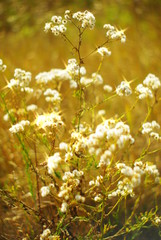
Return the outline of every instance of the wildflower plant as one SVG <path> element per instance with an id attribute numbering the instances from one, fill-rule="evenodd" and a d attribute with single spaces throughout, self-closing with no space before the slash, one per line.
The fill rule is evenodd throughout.
<path id="1" fill-rule="evenodd" d="M 105 40 L 97 47 L 85 55 L 82 50 L 83 34 L 89 30 L 94 30 L 96 21 L 94 15 L 88 11 L 71 13 L 68 9 L 63 16 L 53 16 L 50 22 L 46 23 L 44 29 L 46 33 L 50 31 L 54 36 L 63 38 L 73 52 L 74 57 L 69 59 L 63 69 L 52 69 L 47 72 L 38 73 L 34 80 L 31 73 L 21 69 L 15 69 L 14 75 L 11 80 L 7 80 L 7 84 L 1 92 L 1 100 L 4 111 L 4 121 L 8 122 L 9 137 L 15 140 L 22 154 L 26 171 L 23 177 L 27 179 L 27 185 L 20 185 L 14 194 L 6 187 L 0 189 L 2 198 L 16 206 L 27 214 L 29 219 L 32 214 L 34 221 L 40 226 L 38 231 L 34 231 L 34 225 L 31 232 L 26 232 L 23 228 L 21 235 L 25 239 L 30 239 L 32 231 L 34 238 L 47 239 L 113 239 L 124 236 L 128 237 L 135 232 L 139 232 L 144 227 L 156 226 L 159 228 L 161 218 L 158 213 L 157 197 L 152 193 L 160 187 L 160 172 L 155 160 L 160 150 L 159 144 L 161 140 L 160 125 L 155 119 L 151 120 L 153 108 L 160 102 L 158 91 L 160 84 L 160 79 L 153 74 L 149 74 L 142 83 L 133 88 L 133 81 L 122 80 L 120 84 L 114 89 L 104 80 L 101 74 L 103 70 L 103 61 L 107 61 L 111 54 L 110 43 L 118 40 L 122 43 L 126 42 L 125 30 L 120 30 L 109 24 L 104 24 Z M 62 89 L 65 83 L 74 99 L 72 121 L 70 125 L 65 118 L 63 106 L 68 100 Z M 112 113 L 108 114 L 107 104 L 112 99 L 126 102 L 127 98 L 135 101 L 128 109 L 124 109 L 122 114 L 118 114 L 112 109 Z M 89 75 L 84 64 L 93 53 L 97 53 L 101 56 L 99 66 Z M 142 104 L 147 104 L 147 112 L 138 125 L 132 125 L 130 119 L 139 113 L 135 110 Z M 74 27 L 78 35 L 78 41 L 76 44 L 68 34 L 70 26 Z M 102 90 L 102 96 L 98 98 L 89 97 L 99 86 Z M 151 206 L 144 212 L 144 206 L 149 195 L 153 198 Z M 4 74 L 6 67 L 0 59 L 0 71 Z M 22 196 L 29 193 L 30 201 Z"/>

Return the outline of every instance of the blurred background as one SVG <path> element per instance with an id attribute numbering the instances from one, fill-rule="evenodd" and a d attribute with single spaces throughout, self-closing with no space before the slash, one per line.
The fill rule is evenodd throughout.
<path id="1" fill-rule="evenodd" d="M 123 75 L 129 79 L 143 79 L 147 73 L 152 72 L 157 75 L 160 75 L 160 71 L 161 63 L 160 59 L 161 53 L 161 46 L 160 42 L 161 36 L 161 0 L 69 0 L 19 0 L 0 0 L 0 56 L 8 66 L 8 74 L 9 78 L 13 74 L 14 68 L 19 67 L 31 71 L 34 75 L 41 71 L 47 71 L 54 67 L 63 67 L 68 58 L 72 57 L 70 46 L 67 47 L 66 43 L 50 34 L 46 34 L 43 30 L 45 22 L 49 21 L 52 15 L 63 15 L 66 9 L 73 11 L 79 11 L 87 10 L 92 11 L 96 18 L 96 31 L 89 31 L 84 37 L 85 47 L 85 51 L 91 50 L 101 43 L 105 38 L 105 33 L 102 27 L 105 23 L 109 23 L 115 25 L 119 28 L 126 28 L 127 41 L 125 45 L 117 43 L 111 44 L 112 56 L 105 62 L 105 68 L 108 74 L 104 73 L 105 77 L 108 77 L 108 81 L 117 83 Z M 92 57 L 88 59 L 91 69 L 88 70 L 94 71 L 96 64 L 96 60 Z"/>

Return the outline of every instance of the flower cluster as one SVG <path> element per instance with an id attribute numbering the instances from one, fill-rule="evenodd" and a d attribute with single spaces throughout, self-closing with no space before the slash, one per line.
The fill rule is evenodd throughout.
<path id="1" fill-rule="evenodd" d="M 52 33 L 56 36 L 57 36 L 64 33 L 64 31 L 65 33 L 67 29 L 65 25 L 67 24 L 67 20 L 62 18 L 61 16 L 52 16 L 51 21 L 45 24 L 45 26 L 44 31 L 47 32 L 48 32 L 50 29 Z"/>
<path id="2" fill-rule="evenodd" d="M 158 89 L 161 85 L 159 78 L 155 76 L 155 75 L 150 73 L 150 74 L 147 75 L 147 76 L 143 82 L 144 85 L 146 86 L 150 89 L 154 90 Z"/>
<path id="3" fill-rule="evenodd" d="M 23 120 L 18 123 L 13 125 L 9 130 L 11 133 L 16 133 L 23 132 L 25 129 L 25 127 L 30 125 L 30 122 L 27 120 Z"/>
<path id="4" fill-rule="evenodd" d="M 131 144 L 134 143 L 134 140 L 130 134 L 130 129 L 128 125 L 120 121 L 118 122 L 112 119 L 109 119 L 100 124 L 96 127 L 95 133 L 90 134 L 88 138 L 87 139 L 87 143 L 90 155 L 91 154 L 97 154 L 95 155 L 99 157 L 99 165 L 97 166 L 101 167 L 109 165 L 112 157 L 117 148 L 121 149 L 125 147 L 127 144 Z"/>
<path id="5" fill-rule="evenodd" d="M 108 92 L 108 93 L 112 92 L 113 88 L 109 85 L 107 85 L 107 84 L 103 86 L 104 91 Z"/>
<path id="6" fill-rule="evenodd" d="M 90 12 L 86 10 L 87 11 L 81 12 L 76 12 L 72 14 L 69 10 L 66 10 L 63 18 L 60 16 L 52 16 L 51 21 L 45 24 L 45 26 L 44 31 L 47 32 L 50 30 L 55 36 L 60 36 L 58 35 L 63 34 L 65 33 L 67 29 L 66 25 L 68 21 L 72 21 L 72 19 L 76 19 L 80 24 L 80 27 L 84 29 L 86 28 L 93 29 L 95 25 L 95 19 L 94 15 Z"/>
<path id="7" fill-rule="evenodd" d="M 125 30 L 119 30 L 115 27 L 109 24 L 105 24 L 103 27 L 107 30 L 106 35 L 106 37 L 110 40 L 115 40 L 120 39 L 122 43 L 126 42 L 126 35 L 124 34 Z"/>
<path id="8" fill-rule="evenodd" d="M 95 19 L 94 15 L 90 12 L 86 10 L 87 11 L 81 12 L 80 11 L 73 14 L 72 17 L 80 22 L 81 26 L 83 29 L 87 28 L 91 29 L 90 30 L 94 28 L 95 24 Z"/>
<path id="9" fill-rule="evenodd" d="M 146 134 L 152 137 L 157 140 L 161 139 L 161 138 L 157 132 L 155 131 L 160 129 L 160 125 L 155 121 L 151 121 L 153 122 L 147 122 L 142 125 L 142 134 Z"/>
<path id="10" fill-rule="evenodd" d="M 41 193 L 42 198 L 43 197 L 47 197 L 45 196 L 49 195 L 51 188 L 54 188 L 55 187 L 53 183 L 51 184 L 48 185 L 50 186 L 45 186 L 41 187 L 40 191 Z"/>
<path id="11" fill-rule="evenodd" d="M 143 163 L 142 161 L 135 161 L 134 166 L 133 168 L 132 168 L 128 166 L 124 163 L 117 163 L 116 166 L 120 171 L 124 177 L 123 180 L 119 181 L 117 185 L 117 189 L 116 190 L 109 193 L 108 198 L 111 199 L 112 197 L 121 196 L 125 196 L 129 195 L 132 197 L 135 195 L 134 190 L 137 187 L 141 184 L 142 176 L 147 174 L 150 178 L 150 176 L 154 177 L 154 181 L 157 182 L 159 181 L 159 172 L 156 166 L 148 162 L 144 164 Z"/>
<path id="12" fill-rule="evenodd" d="M 38 127 L 43 129 L 50 128 L 56 128 L 63 125 L 64 124 L 59 113 L 58 113 L 54 111 L 54 112 L 41 115 L 38 115 L 35 121 L 36 126 L 38 126 Z"/>
<path id="13" fill-rule="evenodd" d="M 53 69 L 48 72 L 42 72 L 40 73 L 35 77 L 37 84 L 47 84 L 54 81 L 59 80 L 65 81 L 66 80 L 70 80 L 71 78 L 71 77 L 67 71 L 65 70 L 67 69 Z"/>
<path id="14" fill-rule="evenodd" d="M 110 56 L 111 55 L 111 51 L 110 51 L 105 47 L 99 47 L 97 50 L 97 51 L 102 57 L 106 56 Z"/>
<path id="15" fill-rule="evenodd" d="M 138 95 L 139 99 L 149 98 L 153 98 L 154 96 L 154 91 L 158 89 L 159 88 L 161 84 L 159 78 L 152 74 L 148 74 L 148 75 L 143 82 L 143 84 L 139 84 L 136 88 L 135 90 Z"/>
<path id="16" fill-rule="evenodd" d="M 49 237 L 51 233 L 50 229 L 48 227 L 47 230 L 46 228 L 40 236 L 40 240 L 45 240 L 49 239 Z"/>
<path id="17" fill-rule="evenodd" d="M 84 173 L 83 171 L 79 171 L 75 169 L 71 172 L 65 172 L 63 177 L 62 179 L 64 182 L 60 188 L 60 190 L 58 194 L 58 198 L 59 197 L 63 199 L 62 207 L 61 205 L 61 210 L 62 212 L 66 212 L 67 210 L 67 205 L 68 207 L 67 201 L 69 201 L 73 194 L 76 201 L 84 202 L 85 201 L 85 197 L 80 195 L 80 193 L 78 191 L 80 183 L 80 179 L 83 177 Z"/>
<path id="18" fill-rule="evenodd" d="M 0 59 L 0 72 L 4 72 L 6 69 L 7 67 L 4 63 L 3 65 L 3 61 L 4 60 Z"/>
<path id="19" fill-rule="evenodd" d="M 132 89 L 131 91 L 130 83 L 127 81 L 122 81 L 120 85 L 118 86 L 117 86 L 116 90 L 116 94 L 120 96 L 128 96 L 132 94 Z"/>
<path id="20" fill-rule="evenodd" d="M 47 102 L 51 102 L 55 104 L 59 104 L 61 100 L 61 98 L 60 94 L 57 90 L 53 89 L 55 90 L 49 88 L 47 89 L 46 89 L 44 93 L 45 99 Z"/>
<path id="21" fill-rule="evenodd" d="M 57 152 L 52 156 L 48 157 L 47 161 L 48 167 L 48 172 L 49 174 L 53 174 L 54 173 L 54 169 L 55 171 L 58 167 L 58 165 L 62 160 L 60 156 L 60 154 L 61 153 Z"/>
<path id="22" fill-rule="evenodd" d="M 89 186 L 97 186 L 97 187 L 101 185 L 99 184 L 101 184 L 103 180 L 103 176 L 99 175 L 101 176 L 97 176 L 96 179 L 97 180 L 92 180 L 89 182 Z"/>
<path id="23" fill-rule="evenodd" d="M 21 69 L 17 68 L 14 73 L 14 78 L 10 80 L 10 81 L 7 86 L 8 88 L 13 89 L 11 88 L 15 89 L 19 89 L 23 92 L 33 93 L 33 89 L 29 87 L 29 83 L 31 82 L 31 73 Z"/>

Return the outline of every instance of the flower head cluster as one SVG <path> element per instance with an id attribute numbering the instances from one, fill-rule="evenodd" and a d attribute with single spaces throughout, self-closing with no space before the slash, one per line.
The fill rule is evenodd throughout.
<path id="1" fill-rule="evenodd" d="M 98 156 L 100 161 L 98 166 L 100 167 L 109 165 L 112 156 L 117 148 L 121 149 L 125 147 L 127 144 L 131 144 L 135 141 L 134 140 L 130 134 L 130 129 L 128 125 L 120 121 L 118 122 L 112 119 L 109 119 L 100 124 L 96 127 L 95 133 L 90 134 L 87 139 L 87 143 L 90 155 L 91 154 L 96 154 L 96 156 Z"/>
<path id="2" fill-rule="evenodd" d="M 116 190 L 111 192 L 108 196 L 110 198 L 118 196 L 125 196 L 129 195 L 132 197 L 135 195 L 134 190 L 137 187 L 141 184 L 142 180 L 142 176 L 146 175 L 151 176 L 153 177 L 155 182 L 158 182 L 159 180 L 159 172 L 156 166 L 157 165 L 151 165 L 153 164 L 147 162 L 144 165 L 142 161 L 135 161 L 134 166 L 133 168 L 130 167 L 123 163 L 120 163 L 116 164 L 116 166 L 120 171 L 123 176 L 124 176 L 123 180 L 119 181 L 117 185 L 117 189 Z"/>
<path id="3" fill-rule="evenodd" d="M 80 180 L 84 174 L 84 172 L 83 171 L 79 171 L 75 169 L 71 172 L 65 172 L 65 173 L 62 179 L 63 179 L 64 182 L 60 188 L 60 191 L 58 195 L 59 197 L 64 199 L 62 205 L 61 210 L 62 212 L 66 212 L 68 204 L 67 203 L 67 202 L 73 194 L 74 194 L 76 201 L 79 201 L 84 202 L 85 200 L 85 198 L 78 193 L 78 187 L 80 184 Z"/>
<path id="4" fill-rule="evenodd" d="M 38 109 L 38 106 L 34 104 L 31 104 L 27 106 L 26 109 L 28 112 L 33 112 Z"/>
<path id="5" fill-rule="evenodd" d="M 157 140 L 161 139 L 161 138 L 157 132 L 155 131 L 160 129 L 160 125 L 155 121 L 151 121 L 153 122 L 147 122 L 142 125 L 142 134 L 147 134 Z"/>
<path id="6" fill-rule="evenodd" d="M 105 24 L 103 27 L 107 30 L 106 35 L 106 37 L 110 40 L 115 40 L 120 39 L 122 43 L 126 42 L 126 35 L 124 34 L 125 30 L 119 30 L 115 27 L 109 24 Z"/>
<path id="7" fill-rule="evenodd" d="M 40 190 L 42 198 L 43 197 L 47 196 L 50 192 L 50 190 L 49 186 L 43 186 Z"/>
<path id="8" fill-rule="evenodd" d="M 57 90 L 53 90 L 49 88 L 44 92 L 45 99 L 47 102 L 51 102 L 55 104 L 59 104 L 61 100 L 61 98 L 60 94 Z"/>
<path id="9" fill-rule="evenodd" d="M 124 196 L 130 195 L 132 197 L 135 195 L 133 191 L 133 186 L 130 180 L 131 179 L 125 178 L 123 180 L 118 182 L 117 187 L 118 188 L 114 191 L 108 194 L 108 198 L 110 199 L 117 196 L 121 196 L 126 197 Z"/>
<path id="10" fill-rule="evenodd" d="M 154 94 L 154 91 L 158 89 L 159 88 L 161 84 L 159 78 L 152 74 L 148 74 L 148 75 L 143 82 L 143 84 L 139 84 L 136 88 L 135 90 L 138 95 L 139 99 L 149 98 L 153 98 Z"/>
<path id="11" fill-rule="evenodd" d="M 108 93 L 112 92 L 113 88 L 109 85 L 104 85 L 103 87 L 104 91 L 108 92 Z"/>
<path id="12" fill-rule="evenodd" d="M 55 187 L 53 183 L 51 184 L 48 185 L 50 186 L 45 186 L 41 187 L 40 191 L 41 193 L 42 198 L 43 197 L 47 197 L 45 196 L 49 195 L 51 187 Z"/>
<path id="13" fill-rule="evenodd" d="M 84 75 L 86 74 L 86 70 L 85 67 L 79 67 L 79 66 L 76 59 L 74 58 L 71 59 L 70 60 L 69 58 L 68 63 L 66 67 L 67 72 L 73 77 L 74 76 L 78 76 L 79 74 Z"/>
<path id="14" fill-rule="evenodd" d="M 51 233 L 50 229 L 47 228 L 47 230 L 46 228 L 40 236 L 40 240 L 44 240 L 49 239 L 49 237 Z"/>
<path id="15" fill-rule="evenodd" d="M 97 50 L 97 51 L 102 57 L 106 56 L 110 56 L 111 55 L 111 51 L 110 51 L 105 47 L 99 47 Z"/>
<path id="16" fill-rule="evenodd" d="M 4 60 L 0 59 L 0 72 L 4 72 L 6 69 L 7 67 L 4 63 L 3 65 L 3 61 Z"/>
<path id="17" fill-rule="evenodd" d="M 58 167 L 58 165 L 62 160 L 60 156 L 60 154 L 61 153 L 57 152 L 52 156 L 48 157 L 47 161 L 48 167 L 48 172 L 49 174 L 53 174 L 54 173 L 54 169 L 55 171 Z"/>
<path id="18" fill-rule="evenodd" d="M 31 73 L 21 69 L 17 68 L 14 73 L 14 78 L 10 80 L 10 81 L 7 86 L 9 88 L 19 89 L 23 92 L 33 93 L 33 89 L 29 87 L 29 83 L 31 82 Z"/>
<path id="19" fill-rule="evenodd" d="M 120 85 L 118 86 L 117 86 L 116 90 L 116 94 L 120 96 L 128 96 L 132 94 L 132 89 L 131 91 L 130 83 L 127 81 L 122 81 Z"/>
<path id="20" fill-rule="evenodd" d="M 51 112 L 53 113 L 50 113 L 42 115 L 38 115 L 35 121 L 35 124 L 40 128 L 45 129 L 49 127 L 54 128 L 58 128 L 56 127 L 61 126 L 63 125 L 63 121 L 61 119 L 61 115 L 60 117 L 59 113 L 55 112 Z"/>
<path id="21" fill-rule="evenodd" d="M 61 81 L 70 80 L 71 78 L 71 77 L 67 71 L 65 70 L 67 69 L 53 69 L 48 72 L 42 72 L 38 74 L 35 78 L 37 83 L 40 84 L 46 84 L 54 81 L 55 80 L 63 80 Z"/>
<path id="22" fill-rule="evenodd" d="M 73 14 L 72 17 L 74 19 L 75 19 L 80 22 L 81 26 L 83 29 L 87 28 L 91 29 L 90 30 L 94 28 L 95 24 L 95 19 L 94 15 L 90 12 L 86 10 L 87 11 L 81 12 L 79 11 Z"/>
<path id="23" fill-rule="evenodd" d="M 103 176 L 99 175 L 101 176 L 97 176 L 96 179 L 97 180 L 92 180 L 89 182 L 89 186 L 95 186 L 99 187 L 103 180 Z"/>
<path id="24" fill-rule="evenodd" d="M 64 31 L 65 33 L 67 29 L 65 25 L 67 24 L 67 20 L 62 18 L 61 16 L 52 16 L 51 21 L 45 24 L 45 26 L 44 31 L 47 32 L 48 32 L 50 29 L 52 33 L 56 36 L 57 36 L 64 33 Z"/>
<path id="25" fill-rule="evenodd" d="M 25 129 L 25 127 L 30 125 L 30 122 L 27 120 L 23 120 L 18 123 L 13 125 L 9 130 L 11 133 L 16 133 L 23 132 Z"/>
<path id="26" fill-rule="evenodd" d="M 154 90 L 158 89 L 161 85 L 159 78 L 155 76 L 155 75 L 150 73 L 150 75 L 149 73 L 143 82 L 143 84 L 149 88 L 149 89 L 153 89 Z"/>

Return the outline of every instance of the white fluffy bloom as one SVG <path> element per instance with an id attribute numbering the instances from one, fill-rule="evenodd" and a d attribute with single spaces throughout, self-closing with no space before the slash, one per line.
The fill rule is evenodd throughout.
<path id="1" fill-rule="evenodd" d="M 85 197 L 84 197 L 79 194 L 75 195 L 75 197 L 76 201 L 84 203 L 82 202 L 85 202 Z"/>
<path id="2" fill-rule="evenodd" d="M 155 121 L 151 121 L 153 122 L 147 122 L 142 125 L 142 134 L 148 134 L 155 130 L 156 130 L 160 129 L 160 125 Z"/>
<path id="3" fill-rule="evenodd" d="M 103 79 L 101 75 L 97 73 L 94 73 L 92 74 L 93 82 L 95 85 L 99 85 L 103 84 Z"/>
<path id="4" fill-rule="evenodd" d="M 43 197 L 47 196 L 50 192 L 50 187 L 48 186 L 43 186 L 40 190 L 42 198 Z"/>
<path id="5" fill-rule="evenodd" d="M 139 84 L 135 89 L 135 90 L 138 95 L 140 100 L 141 99 L 147 98 L 150 97 L 148 98 L 153 98 L 153 94 L 151 90 L 147 87 L 143 86 L 143 84 Z"/>
<path id="6" fill-rule="evenodd" d="M 23 120 L 18 123 L 12 126 L 9 130 L 11 133 L 15 133 L 22 132 L 25 130 L 25 127 L 30 125 L 30 122 L 27 120 Z"/>
<path id="7" fill-rule="evenodd" d="M 17 68 L 16 68 L 14 72 L 14 78 L 10 80 L 10 81 L 7 86 L 9 88 L 14 88 L 19 89 L 23 92 L 27 92 L 29 93 L 33 92 L 33 89 L 32 89 L 28 87 L 30 82 L 31 82 L 31 73 L 29 72 L 25 72 L 27 71 Z"/>
<path id="8" fill-rule="evenodd" d="M 0 59 L 0 72 L 4 72 L 6 69 L 7 67 L 4 63 L 3 65 L 3 61 L 4 60 Z"/>
<path id="9" fill-rule="evenodd" d="M 118 87 L 117 85 L 116 91 L 117 95 L 122 96 L 128 96 L 132 94 L 132 89 L 131 91 L 130 83 L 126 81 L 122 81 L 120 85 Z"/>
<path id="10" fill-rule="evenodd" d="M 120 39 L 121 43 L 125 43 L 126 41 L 126 36 L 124 32 L 126 31 L 124 30 L 119 30 L 115 27 L 109 24 L 106 24 L 102 27 L 107 30 L 106 35 L 106 37 L 110 40 L 115 40 Z"/>
<path id="11" fill-rule="evenodd" d="M 103 199 L 102 198 L 101 194 L 99 194 L 94 197 L 94 201 L 99 202 Z"/>
<path id="12" fill-rule="evenodd" d="M 27 112 L 28 111 L 31 111 L 32 112 L 36 110 L 37 110 L 38 106 L 37 108 L 37 105 L 33 104 L 29 105 L 26 107 Z"/>
<path id="13" fill-rule="evenodd" d="M 48 72 L 42 72 L 38 74 L 35 78 L 37 83 L 40 84 L 48 84 L 46 83 L 51 82 L 55 80 L 60 80 L 64 81 L 72 79 L 71 78 L 71 77 L 67 71 L 66 69 L 53 69 Z"/>
<path id="14" fill-rule="evenodd" d="M 50 229 L 45 229 L 41 235 L 40 236 L 40 240 L 44 240 L 48 238 L 51 233 Z"/>
<path id="15" fill-rule="evenodd" d="M 63 124 L 63 123 L 61 119 L 61 116 L 58 114 L 60 113 L 54 112 L 51 113 L 42 115 L 38 115 L 35 121 L 35 124 L 40 128 L 44 129 L 48 127 L 52 127 L 56 128 L 56 127 L 64 125 Z"/>
<path id="16" fill-rule="evenodd" d="M 97 51 L 100 55 L 104 57 L 105 56 L 110 56 L 111 55 L 111 51 L 110 51 L 105 47 L 101 47 L 97 49 Z"/>
<path id="17" fill-rule="evenodd" d="M 45 100 L 48 102 L 59 103 L 60 103 L 61 99 L 60 93 L 56 90 L 55 89 L 53 90 L 49 88 L 44 92 L 44 96 L 46 96 Z"/>
<path id="18" fill-rule="evenodd" d="M 109 85 L 104 85 L 103 87 L 104 91 L 108 92 L 108 93 L 112 92 L 113 88 Z"/>
<path id="19" fill-rule="evenodd" d="M 47 161 L 48 165 L 48 172 L 49 174 L 53 174 L 54 170 L 58 168 L 58 164 L 60 163 L 62 159 L 61 160 L 60 154 L 61 153 L 57 152 L 52 156 L 48 157 Z"/>
<path id="20" fill-rule="evenodd" d="M 143 82 L 143 84 L 149 88 L 154 90 L 158 89 L 161 85 L 159 78 L 155 76 L 155 75 L 150 73 L 150 75 L 149 73 Z"/>
<path id="21" fill-rule="evenodd" d="M 52 16 L 51 21 L 45 24 L 44 31 L 47 32 L 48 32 L 50 29 L 52 33 L 56 36 L 57 36 L 64 33 L 65 31 L 66 33 L 67 28 L 65 26 L 67 22 L 64 18 L 63 20 L 61 16 Z"/>
<path id="22" fill-rule="evenodd" d="M 78 20 L 81 24 L 82 29 L 83 28 L 86 28 L 93 29 L 95 25 L 95 19 L 94 15 L 90 12 L 86 10 L 87 11 L 81 12 L 80 11 L 73 14 L 72 16 L 73 18 Z"/>
<path id="23" fill-rule="evenodd" d="M 59 145 L 59 149 L 62 150 L 63 150 L 67 151 L 68 149 L 68 144 L 64 142 L 61 142 Z"/>
<path id="24" fill-rule="evenodd" d="M 63 202 L 61 206 L 61 212 L 65 213 L 67 210 L 68 205 L 67 202 Z"/>
<path id="25" fill-rule="evenodd" d="M 106 111 L 103 109 L 98 111 L 98 116 L 102 116 L 106 114 Z"/>

